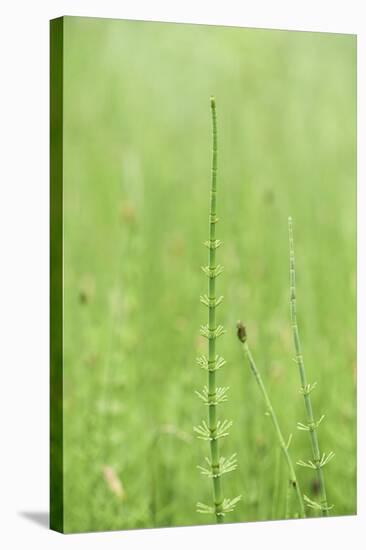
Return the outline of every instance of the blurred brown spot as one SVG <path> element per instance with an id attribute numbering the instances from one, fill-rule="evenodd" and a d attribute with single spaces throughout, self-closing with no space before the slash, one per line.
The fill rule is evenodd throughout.
<path id="1" fill-rule="evenodd" d="M 99 358 L 97 353 L 91 353 L 85 357 L 84 362 L 87 366 L 94 367 L 97 363 Z"/>
<path id="2" fill-rule="evenodd" d="M 195 347 L 197 352 L 202 352 L 206 350 L 206 346 L 207 347 L 205 338 L 202 336 L 198 336 L 195 340 Z"/>
<path id="3" fill-rule="evenodd" d="M 282 345 L 286 351 L 290 351 L 292 348 L 292 335 L 287 325 L 281 324 L 278 329 L 278 332 L 280 339 Z"/>
<path id="4" fill-rule="evenodd" d="M 255 440 L 255 444 L 258 452 L 261 456 L 266 450 L 266 442 L 262 435 L 256 435 Z"/>
<path id="5" fill-rule="evenodd" d="M 136 224 L 137 220 L 136 210 L 135 208 L 130 201 L 126 200 L 121 203 L 120 208 L 120 217 L 121 221 L 127 224 L 133 225 Z"/>
<path id="6" fill-rule="evenodd" d="M 184 332 L 187 326 L 187 320 L 183 317 L 179 317 L 176 319 L 175 326 L 178 332 Z"/>
<path id="7" fill-rule="evenodd" d="M 84 305 L 90 302 L 94 296 L 95 292 L 95 284 L 94 279 L 89 275 L 85 275 L 87 276 L 84 276 L 80 284 L 79 291 L 79 302 Z"/>
<path id="8" fill-rule="evenodd" d="M 182 256 L 182 255 L 184 251 L 184 240 L 179 236 L 174 236 L 170 241 L 168 245 L 168 251 L 171 256 L 178 257 Z"/>
<path id="9" fill-rule="evenodd" d="M 283 369 L 282 365 L 278 362 L 277 361 L 273 361 L 272 363 L 271 361 L 269 373 L 271 378 L 274 380 L 279 380 L 283 375 Z"/>
<path id="10" fill-rule="evenodd" d="M 320 488 L 319 481 L 315 478 L 313 478 L 310 485 L 310 488 L 312 495 L 318 495 L 320 490 Z"/>
<path id="11" fill-rule="evenodd" d="M 81 304 L 86 304 L 88 301 L 88 297 L 85 291 L 81 290 L 79 293 L 79 300 Z"/>
<path id="12" fill-rule="evenodd" d="M 105 481 L 107 485 L 111 492 L 117 496 L 121 500 L 125 500 L 126 496 L 123 486 L 121 481 L 112 467 L 107 465 L 102 465 L 102 473 Z"/>

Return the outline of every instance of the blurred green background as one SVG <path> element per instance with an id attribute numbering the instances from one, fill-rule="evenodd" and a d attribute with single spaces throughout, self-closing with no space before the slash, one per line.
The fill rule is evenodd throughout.
<path id="1" fill-rule="evenodd" d="M 201 244 L 207 238 L 211 152 L 210 95 L 216 96 L 219 134 L 218 215 L 217 235 L 224 242 L 217 255 L 226 270 L 216 285 L 225 298 L 217 316 L 228 332 L 217 345 L 229 364 L 218 373 L 218 384 L 231 386 L 229 401 L 222 406 L 219 417 L 234 420 L 230 436 L 222 441 L 222 455 L 238 454 L 238 470 L 222 478 L 225 496 L 243 495 L 243 500 L 226 521 L 255 521 L 285 517 L 286 471 L 258 390 L 243 357 L 234 329 L 238 317 L 246 323 L 250 344 L 285 433 L 294 433 L 291 449 L 293 460 L 312 458 L 307 433 L 296 431 L 296 421 L 306 421 L 291 338 L 289 311 L 287 217 L 293 216 L 297 262 L 298 316 L 309 382 L 319 383 L 312 395 L 316 415 L 327 414 L 318 432 L 322 451 L 334 450 L 336 457 L 324 470 L 333 515 L 356 513 L 355 219 L 356 181 L 355 145 L 356 81 L 356 36 L 65 17 L 64 26 L 64 480 L 65 531 L 88 531 L 211 523 L 211 517 L 195 513 L 196 501 L 211 503 L 211 484 L 196 468 L 208 454 L 208 444 L 193 437 L 192 429 L 208 412 L 193 392 L 206 384 L 206 372 L 195 365 L 196 355 L 205 351 L 206 343 L 199 335 L 199 326 L 206 322 L 207 309 L 198 302 L 208 283 L 199 266 L 206 264 L 207 251 Z M 315 500 L 318 490 L 311 470 L 296 469 L 304 492 Z"/>

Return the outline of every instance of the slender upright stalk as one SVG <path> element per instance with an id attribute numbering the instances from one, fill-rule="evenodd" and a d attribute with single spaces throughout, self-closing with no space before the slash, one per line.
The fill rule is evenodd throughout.
<path id="1" fill-rule="evenodd" d="M 286 443 L 283 436 L 277 417 L 272 405 L 264 383 L 256 365 L 248 344 L 246 330 L 243 324 L 238 320 L 237 329 L 238 339 L 242 342 L 242 348 L 260 390 L 267 409 L 267 413 L 271 418 L 279 445 L 281 449 L 287 465 L 289 477 L 289 487 L 294 489 L 297 496 L 300 516 L 305 517 L 305 512 L 303 499 L 292 461 L 289 451 L 289 446 L 291 439 Z"/>
<path id="2" fill-rule="evenodd" d="M 208 381 L 202 392 L 196 392 L 208 407 L 208 422 L 202 421 L 201 425 L 194 428 L 199 438 L 209 440 L 210 452 L 210 458 L 206 458 L 207 467 L 199 466 L 200 472 L 212 479 L 213 489 L 213 506 L 197 503 L 197 511 L 204 513 L 215 513 L 216 523 L 222 523 L 225 514 L 233 510 L 240 497 L 229 499 L 223 497 L 221 481 L 222 475 L 236 469 L 237 464 L 235 454 L 227 458 L 220 456 L 219 439 L 228 435 L 228 430 L 233 422 L 227 420 L 223 421 L 217 420 L 217 405 L 227 400 L 228 387 L 216 387 L 216 371 L 222 367 L 225 363 L 224 359 L 216 354 L 216 340 L 225 332 L 222 326 L 216 324 L 216 309 L 224 297 L 216 297 L 216 278 L 223 272 L 223 267 L 216 263 L 216 249 L 221 245 L 221 241 L 216 239 L 216 225 L 218 221 L 216 212 L 217 194 L 217 124 L 215 99 L 211 97 L 212 133 L 212 173 L 210 197 L 209 230 L 209 240 L 204 243 L 208 250 L 208 265 L 202 268 L 208 279 L 208 295 L 201 296 L 200 300 L 208 309 L 208 324 L 201 327 L 201 334 L 208 339 L 208 354 L 198 358 L 198 364 L 207 371 Z"/>
<path id="3" fill-rule="evenodd" d="M 295 351 L 295 358 L 298 368 L 301 385 L 300 393 L 303 394 L 307 419 L 307 424 L 298 423 L 298 429 L 309 432 L 313 460 L 308 462 L 300 461 L 296 462 L 301 466 L 313 469 L 316 471 L 320 492 L 320 503 L 313 502 L 307 497 L 305 497 L 308 506 L 321 512 L 321 516 L 328 516 L 330 508 L 328 505 L 323 472 L 322 468 L 335 456 L 332 451 L 327 455 L 321 455 L 317 433 L 317 429 L 324 418 L 324 414 L 318 421 L 315 421 L 311 399 L 310 395 L 316 384 L 308 384 L 306 374 L 301 347 L 297 319 L 296 290 L 295 263 L 295 259 L 293 233 L 292 218 L 288 217 L 289 246 L 290 266 L 290 308 L 292 332 Z"/>
<path id="4" fill-rule="evenodd" d="M 208 262 L 211 275 L 216 268 L 216 204 L 217 182 L 217 132 L 216 109 L 215 101 L 212 97 L 211 101 L 213 132 L 212 181 L 210 203 L 209 237 Z M 210 302 L 208 310 L 208 329 L 211 336 L 208 341 L 208 358 L 209 366 L 215 363 L 216 351 L 216 276 L 210 276 L 208 279 L 208 294 Z M 217 512 L 222 512 L 222 504 L 223 498 L 221 484 L 221 476 L 213 477 L 213 484 L 214 500 L 216 511 L 216 518 L 218 523 L 223 522 L 223 515 Z M 219 450 L 219 441 L 211 438 L 210 445 L 212 468 L 213 473 L 218 472 L 220 455 Z M 211 433 L 215 433 L 217 428 L 217 406 L 213 403 L 208 409 L 209 429 Z M 216 394 L 216 372 L 213 370 L 208 370 L 208 396 L 213 398 Z"/>

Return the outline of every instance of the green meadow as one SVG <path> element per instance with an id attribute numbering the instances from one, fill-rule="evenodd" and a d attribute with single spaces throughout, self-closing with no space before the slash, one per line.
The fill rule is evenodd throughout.
<path id="1" fill-rule="evenodd" d="M 207 264 L 207 249 L 201 244 L 207 239 L 211 169 L 211 140 L 210 95 L 216 96 L 218 124 L 217 238 L 224 241 L 216 256 L 226 270 L 216 281 L 218 295 L 225 296 L 216 316 L 227 332 L 217 343 L 217 350 L 228 362 L 217 374 L 217 384 L 230 387 L 228 402 L 220 405 L 220 418 L 234 420 L 229 436 L 219 441 L 222 455 L 237 453 L 238 468 L 221 479 L 225 497 L 243 495 L 234 512 L 225 516 L 225 522 L 248 522 L 284 518 L 288 474 L 270 421 L 236 335 L 236 320 L 244 321 L 251 347 L 286 438 L 293 433 L 290 451 L 293 461 L 312 459 L 308 434 L 295 428 L 306 420 L 292 341 L 289 301 L 288 215 L 293 218 L 296 255 L 298 320 L 308 381 L 318 383 L 311 397 L 316 418 L 326 415 L 318 431 L 321 452 L 335 452 L 336 457 L 323 469 L 332 516 L 356 514 L 356 126 L 356 36 L 345 35 L 65 17 L 64 22 L 64 528 L 68 532 L 111 530 L 215 523 L 215 517 L 196 513 L 196 502 L 212 503 L 212 484 L 197 468 L 209 454 L 208 442 L 197 439 L 192 428 L 206 418 L 207 408 L 194 393 L 206 384 L 207 373 L 196 365 L 196 357 L 208 349 L 198 329 L 207 322 L 207 311 L 198 298 L 207 291 L 207 279 L 200 267 Z M 295 466 L 302 491 L 315 501 L 320 493 L 313 470 Z"/>

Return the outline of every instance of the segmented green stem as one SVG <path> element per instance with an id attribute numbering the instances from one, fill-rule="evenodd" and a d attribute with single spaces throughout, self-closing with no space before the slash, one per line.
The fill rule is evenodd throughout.
<path id="1" fill-rule="evenodd" d="M 300 341 L 297 319 L 296 292 L 295 259 L 293 234 L 292 219 L 290 216 L 288 220 L 289 245 L 290 265 L 290 303 L 291 323 L 296 357 L 295 357 L 298 367 L 301 384 L 301 393 L 303 394 L 307 419 L 307 425 L 299 429 L 305 429 L 309 432 L 312 450 L 313 462 L 309 462 L 311 468 L 316 470 L 317 477 L 320 490 L 320 509 L 322 516 L 329 516 L 329 510 L 322 466 L 331 459 L 325 461 L 321 456 L 318 440 L 317 431 L 317 427 L 321 421 L 315 422 L 310 394 L 311 390 L 314 386 L 310 386 L 307 381 Z M 305 462 L 300 461 L 299 465 L 308 466 Z"/>
<path id="2" fill-rule="evenodd" d="M 245 329 L 244 326 L 238 323 L 238 336 L 242 343 L 242 347 L 249 364 L 251 370 L 256 380 L 266 406 L 267 413 L 271 418 L 279 445 L 281 449 L 287 465 L 289 477 L 289 487 L 295 490 L 298 501 L 300 517 L 306 517 L 303 499 L 292 461 L 289 451 L 289 444 L 290 440 L 286 443 L 283 436 L 277 417 L 272 405 L 268 394 L 247 342 Z"/>
<path id="3" fill-rule="evenodd" d="M 201 513 L 215 514 L 216 523 L 223 523 L 225 514 L 233 511 L 241 496 L 232 499 L 224 498 L 221 483 L 221 476 L 236 469 L 236 454 L 226 458 L 220 455 L 219 448 L 219 439 L 227 436 L 232 423 L 230 420 L 217 420 L 217 404 L 226 401 L 228 387 L 216 387 L 216 373 L 225 363 L 224 359 L 216 354 L 216 339 L 225 332 L 221 325 L 216 325 L 216 309 L 222 301 L 222 297 L 216 297 L 216 279 L 223 270 L 222 266 L 216 264 L 216 250 L 222 242 L 216 239 L 216 224 L 218 220 L 216 213 L 217 174 L 217 127 L 215 98 L 211 98 L 212 131 L 213 135 L 212 160 L 212 175 L 210 195 L 209 230 L 209 240 L 204 243 L 208 250 L 208 265 L 202 268 L 208 279 L 208 294 L 201 297 L 201 301 L 208 309 L 208 324 L 201 327 L 201 334 L 208 339 L 208 355 L 199 357 L 197 361 L 201 368 L 207 369 L 208 382 L 201 392 L 195 392 L 208 407 L 208 420 L 203 420 L 200 426 L 193 427 L 199 438 L 209 441 L 210 449 L 210 458 L 206 458 L 206 464 L 198 467 L 202 473 L 212 479 L 213 489 L 213 506 L 197 502 L 197 511 Z"/>
<path id="4" fill-rule="evenodd" d="M 216 241 L 216 223 L 217 222 L 216 211 L 217 175 L 217 129 L 216 108 L 215 99 L 211 97 L 212 127 L 213 138 L 212 159 L 212 177 L 210 201 L 209 234 L 209 239 L 211 246 Z M 210 334 L 214 334 L 216 328 L 216 276 L 212 276 L 208 278 L 208 293 L 210 304 L 208 310 L 208 326 Z M 216 519 L 217 523 L 222 523 L 224 516 L 221 514 L 223 498 L 220 476 L 213 478 L 213 487 L 215 511 Z M 219 439 L 212 439 L 210 442 L 210 447 L 212 467 L 212 472 L 218 471 L 220 454 L 219 451 Z M 208 419 L 210 432 L 215 433 L 217 429 L 217 406 L 213 404 L 208 407 Z M 216 352 L 216 335 L 208 340 L 208 360 L 209 366 L 215 364 Z M 209 396 L 215 396 L 216 392 L 216 371 L 208 369 L 208 388 Z M 214 272 L 216 265 L 216 248 L 213 246 L 208 247 L 208 263 L 210 271 Z"/>

